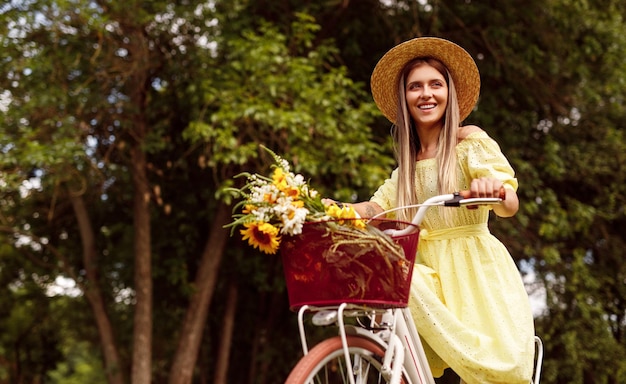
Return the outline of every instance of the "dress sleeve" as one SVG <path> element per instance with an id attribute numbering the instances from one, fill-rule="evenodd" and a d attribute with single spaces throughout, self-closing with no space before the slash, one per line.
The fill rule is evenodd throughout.
<path id="1" fill-rule="evenodd" d="M 375 203 L 379 205 L 383 210 L 388 210 L 396 207 L 396 195 L 398 176 L 398 169 L 396 168 L 392 173 L 390 177 L 381 185 L 371 198 L 370 201 Z"/>
<path id="2" fill-rule="evenodd" d="M 489 177 L 496 178 L 502 181 L 505 187 L 516 191 L 518 187 L 518 182 L 515 176 L 515 172 L 507 159 L 502 152 L 496 141 L 491 138 L 483 131 L 478 134 L 471 135 L 461 142 L 467 151 L 463 151 L 466 159 L 460 159 L 465 173 L 472 179 L 483 177 Z"/>

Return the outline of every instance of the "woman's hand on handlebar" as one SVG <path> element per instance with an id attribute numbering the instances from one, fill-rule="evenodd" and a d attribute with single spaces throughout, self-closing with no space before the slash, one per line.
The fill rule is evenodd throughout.
<path id="1" fill-rule="evenodd" d="M 335 201 L 335 200 L 328 198 L 322 198 L 322 203 L 326 206 L 333 205 L 331 204 L 336 204 L 340 206 L 340 208 L 343 204 L 343 203 Z"/>
<path id="2" fill-rule="evenodd" d="M 498 197 L 502 198 L 501 204 L 495 205 L 493 207 L 494 212 L 501 217 L 510 217 L 515 215 L 519 208 L 519 201 L 516 192 L 512 189 L 504 187 L 503 183 L 499 179 L 482 177 L 472 180 L 470 187 L 470 193 L 471 197 Z M 504 192 L 504 196 L 500 195 Z"/>
<path id="3" fill-rule="evenodd" d="M 503 187 L 503 183 L 499 180 L 494 178 L 489 178 L 483 177 L 481 178 L 473 179 L 470 186 L 471 197 L 479 197 L 483 198 L 499 197 L 501 188 Z"/>

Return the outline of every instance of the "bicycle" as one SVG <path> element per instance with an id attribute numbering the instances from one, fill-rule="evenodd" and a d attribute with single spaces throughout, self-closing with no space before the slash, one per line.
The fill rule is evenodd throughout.
<path id="1" fill-rule="evenodd" d="M 327 298 L 308 300 L 306 296 L 292 298 L 288 282 L 288 288 L 292 309 L 298 308 L 298 324 L 303 356 L 288 376 L 285 384 L 316 383 L 341 383 L 360 384 L 371 383 L 412 384 L 434 384 L 434 380 L 415 325 L 407 305 L 408 297 L 399 299 L 395 297 L 390 300 L 380 300 L 377 296 L 363 300 L 328 300 Z M 414 254 L 419 232 L 419 227 L 429 207 L 438 206 L 472 206 L 500 203 L 504 197 L 504 189 L 498 198 L 470 198 L 469 191 L 432 197 L 423 203 L 416 206 L 418 210 L 411 223 L 403 229 L 388 229 L 384 231 L 397 241 L 402 242 L 406 255 Z M 304 323 L 305 313 L 312 313 L 312 322 L 314 326 L 338 326 L 339 335 L 324 340 L 309 350 Z M 543 355 L 543 346 L 540 338 L 535 336 L 535 360 L 532 384 L 539 384 Z M 411 270 L 407 279 L 409 286 Z M 347 320 L 353 323 L 347 325 Z"/>

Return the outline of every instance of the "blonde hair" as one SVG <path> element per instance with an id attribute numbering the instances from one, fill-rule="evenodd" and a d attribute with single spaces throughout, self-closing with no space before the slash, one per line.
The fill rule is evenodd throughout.
<path id="1" fill-rule="evenodd" d="M 416 192 L 418 187 L 415 181 L 415 173 L 417 158 L 421 145 L 413 122 L 407 108 L 405 91 L 405 80 L 408 74 L 412 69 L 421 65 L 428 65 L 438 70 L 445 78 L 448 88 L 448 100 L 445 111 L 443 127 L 439 135 L 436 156 L 438 173 L 437 183 L 438 191 L 442 194 L 454 192 L 457 188 L 457 164 L 456 147 L 460 122 L 459 108 L 457 95 L 453 80 L 444 64 L 434 58 L 417 58 L 407 63 L 402 70 L 398 85 L 398 110 L 396 123 L 393 128 L 394 150 L 398 164 L 398 177 L 396 203 L 398 207 L 418 204 Z M 411 221 L 418 208 L 409 208 L 399 211 L 398 220 Z M 443 209 L 442 214 L 445 221 L 450 222 L 448 211 Z"/>

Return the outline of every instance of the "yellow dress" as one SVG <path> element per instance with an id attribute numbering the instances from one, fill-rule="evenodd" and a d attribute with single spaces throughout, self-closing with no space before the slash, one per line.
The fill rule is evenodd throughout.
<path id="1" fill-rule="evenodd" d="M 465 208 L 430 208 L 421 226 L 418 254 L 413 276 L 409 306 L 426 351 L 433 375 L 438 378 L 446 367 L 450 367 L 468 384 L 502 383 L 513 384 L 520 383 L 528 384 L 532 376 L 534 349 L 534 325 L 528 297 L 518 270 L 509 253 L 502 243 L 488 231 L 489 207 L 483 206 L 473 210 Z M 459 166 L 458 190 L 467 190 L 472 179 L 482 177 L 495 177 L 503 181 L 506 188 L 517 189 L 517 181 L 514 177 L 514 172 L 495 141 L 481 131 L 470 135 L 459 143 L 456 148 Z M 416 179 L 418 202 L 437 195 L 437 168 L 435 158 L 417 162 Z M 395 207 L 397 176 L 397 168 L 371 199 L 386 210 Z M 453 209 L 454 226 L 446 225 L 440 216 L 439 209 Z"/>

